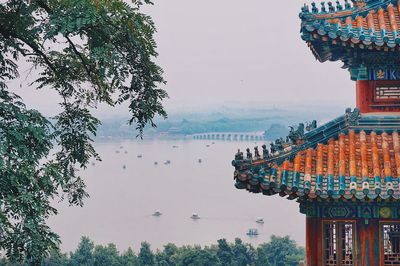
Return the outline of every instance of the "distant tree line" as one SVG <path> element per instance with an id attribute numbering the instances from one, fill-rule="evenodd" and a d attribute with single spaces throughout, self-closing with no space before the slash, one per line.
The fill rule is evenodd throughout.
<path id="1" fill-rule="evenodd" d="M 124 252 L 120 253 L 114 244 L 109 244 L 105 246 L 99 245 L 95 245 L 88 237 L 82 237 L 77 249 L 69 254 L 58 251 L 52 251 L 47 259 L 42 262 L 42 266 L 121 266 L 217 266 L 284 266 L 299 265 L 299 261 L 303 260 L 304 256 L 304 248 L 297 246 L 295 242 L 287 236 L 283 237 L 279 237 L 272 235 L 270 242 L 254 247 L 250 244 L 245 243 L 237 237 L 233 243 L 229 243 L 224 239 L 217 240 L 217 244 L 208 247 L 192 246 L 186 246 L 178 247 L 173 244 L 166 244 L 162 250 L 152 251 L 149 244 L 145 242 L 142 243 L 139 253 L 135 254 L 131 248 Z M 0 260 L 0 266 L 25 266 L 29 263 L 12 263 L 4 258 Z"/>
<path id="2" fill-rule="evenodd" d="M 278 138 L 287 136 L 289 129 L 287 125 L 283 125 L 277 122 L 278 118 L 272 117 L 263 119 L 257 118 L 238 119 L 222 118 L 224 119 L 205 121 L 191 121 L 184 119 L 180 122 L 166 120 L 157 122 L 157 128 L 149 127 L 144 128 L 146 137 L 158 136 L 159 133 L 166 133 L 172 136 L 180 136 L 213 132 L 246 132 L 263 131 L 267 140 L 274 140 Z M 101 138 L 109 137 L 116 138 L 134 138 L 136 133 L 132 131 L 130 126 L 127 123 L 128 119 L 120 118 L 115 118 L 111 119 L 104 119 L 98 129 L 97 136 Z"/>

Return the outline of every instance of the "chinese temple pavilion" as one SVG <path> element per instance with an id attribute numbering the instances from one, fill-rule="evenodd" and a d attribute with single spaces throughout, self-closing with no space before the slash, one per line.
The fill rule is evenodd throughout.
<path id="1" fill-rule="evenodd" d="M 315 121 L 307 125 L 301 124 L 291 130 L 288 136 L 274 141 L 269 148 L 265 145 L 252 151 L 248 148 L 245 153 L 238 151 L 233 162 L 235 186 L 253 193 L 262 193 L 268 196 L 277 195 L 298 201 L 301 213 L 306 215 L 306 265 L 400 265 L 400 89 L 400 0 L 347 0 L 317 4 L 305 5 L 300 12 L 302 38 L 319 62 L 342 60 L 356 86 L 356 108 L 346 110 L 344 114 L 330 122 L 318 127 Z"/>

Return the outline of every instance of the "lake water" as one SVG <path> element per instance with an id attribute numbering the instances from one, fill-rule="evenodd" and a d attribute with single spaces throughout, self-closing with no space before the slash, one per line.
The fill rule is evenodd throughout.
<path id="1" fill-rule="evenodd" d="M 192 140 L 172 141 L 132 141 L 96 143 L 96 148 L 103 161 L 89 167 L 80 174 L 85 178 L 90 198 L 86 200 L 84 207 L 68 207 L 66 203 L 62 203 L 57 206 L 60 213 L 49 221 L 50 225 L 61 237 L 63 251 L 75 250 L 82 235 L 88 236 L 97 244 L 115 243 L 121 251 L 131 247 L 138 250 L 142 241 L 148 241 L 154 250 L 170 242 L 180 245 L 190 244 L 211 245 L 222 237 L 232 241 L 236 237 L 255 245 L 268 241 L 271 234 L 283 236 L 288 234 L 302 246 L 305 241 L 305 217 L 299 213 L 298 204 L 278 196 L 268 197 L 261 194 L 253 194 L 234 188 L 232 160 L 237 149 L 256 146 L 254 142 L 238 142 L 220 141 Z M 257 228 L 260 234 L 256 237 L 249 237 L 245 234 L 249 228 Z M 164 213 L 159 218 L 151 215 L 156 209 Z M 265 224 L 260 225 L 255 222 L 257 217 L 264 217 Z M 202 218 L 198 220 L 190 219 L 191 213 L 197 213 Z M 172 164 L 164 165 L 165 160 L 170 160 Z M 201 157 L 202 163 L 197 162 Z M 140 153 L 143 157 L 137 158 Z"/>

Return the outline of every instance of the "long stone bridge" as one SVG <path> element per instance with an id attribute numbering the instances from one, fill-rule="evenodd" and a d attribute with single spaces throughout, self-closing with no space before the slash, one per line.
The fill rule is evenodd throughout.
<path id="1" fill-rule="evenodd" d="M 264 140 L 264 137 L 263 132 L 259 132 L 239 133 L 223 133 L 219 132 L 221 133 L 208 133 L 194 134 L 190 136 L 194 139 L 203 140 L 219 140 L 238 141 L 259 141 Z"/>

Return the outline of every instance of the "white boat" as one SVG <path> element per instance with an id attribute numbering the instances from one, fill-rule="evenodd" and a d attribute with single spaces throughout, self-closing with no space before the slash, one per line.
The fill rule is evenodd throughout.
<path id="1" fill-rule="evenodd" d="M 197 213 L 193 213 L 190 218 L 194 220 L 200 219 L 200 217 Z"/>
<path id="2" fill-rule="evenodd" d="M 163 163 L 166 165 L 170 164 L 172 162 L 169 160 L 167 160 Z"/>
<path id="3" fill-rule="evenodd" d="M 249 229 L 247 233 L 245 233 L 249 236 L 255 236 L 259 235 L 258 230 L 256 229 Z"/>
<path id="4" fill-rule="evenodd" d="M 157 210 L 151 215 L 157 217 L 158 217 L 162 215 L 162 212 L 158 210 Z"/>
<path id="5" fill-rule="evenodd" d="M 260 224 L 264 224 L 264 222 L 263 218 L 259 217 L 256 219 L 256 222 Z"/>

